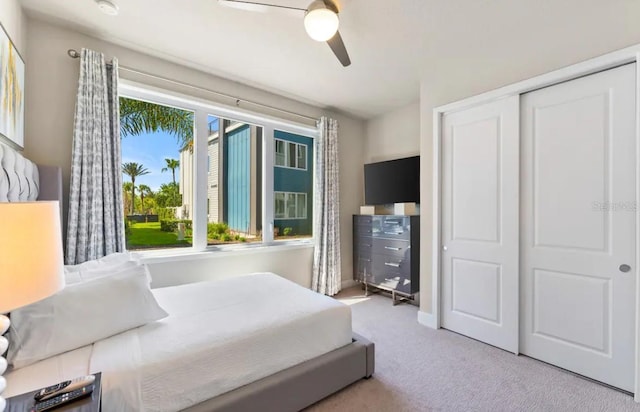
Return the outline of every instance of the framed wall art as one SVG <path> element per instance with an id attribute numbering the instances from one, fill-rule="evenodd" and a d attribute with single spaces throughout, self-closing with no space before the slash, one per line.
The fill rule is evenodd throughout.
<path id="1" fill-rule="evenodd" d="M 0 134 L 20 148 L 24 148 L 24 114 L 25 106 L 24 102 L 25 94 L 25 63 L 2 24 L 0 25 Z"/>

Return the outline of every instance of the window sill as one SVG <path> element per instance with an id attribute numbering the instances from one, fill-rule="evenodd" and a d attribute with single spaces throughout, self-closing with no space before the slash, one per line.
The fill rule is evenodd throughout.
<path id="1" fill-rule="evenodd" d="M 214 247 L 210 247 L 205 250 L 201 251 L 174 249 L 169 249 L 149 251 L 131 251 L 138 257 L 140 262 L 146 264 L 154 264 L 189 260 L 219 258 L 234 256 L 285 251 L 291 250 L 313 248 L 314 244 L 313 239 L 306 239 L 294 241 L 276 241 L 267 245 L 233 245 Z"/>

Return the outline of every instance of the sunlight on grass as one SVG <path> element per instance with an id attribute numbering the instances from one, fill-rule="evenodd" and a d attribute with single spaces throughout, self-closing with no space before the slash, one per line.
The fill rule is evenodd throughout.
<path id="1" fill-rule="evenodd" d="M 179 241 L 176 233 L 160 231 L 160 222 L 155 222 L 153 223 L 132 223 L 131 232 L 127 240 L 127 248 L 130 249 L 153 248 L 162 247 L 180 247 L 191 246 L 191 238 L 186 236 L 185 240 Z"/>

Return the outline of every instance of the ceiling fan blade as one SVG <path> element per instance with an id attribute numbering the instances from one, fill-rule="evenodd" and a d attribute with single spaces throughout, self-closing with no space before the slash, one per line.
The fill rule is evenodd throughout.
<path id="1" fill-rule="evenodd" d="M 265 12 L 271 8 L 276 8 L 290 10 L 301 11 L 305 11 L 307 9 L 280 5 L 264 3 L 256 1 L 236 0 L 218 0 L 218 3 L 223 6 L 244 10 L 252 11 Z"/>
<path id="2" fill-rule="evenodd" d="M 333 52 L 344 67 L 350 66 L 351 61 L 343 41 L 339 32 L 339 30 L 331 39 L 327 41 L 327 43 Z"/>

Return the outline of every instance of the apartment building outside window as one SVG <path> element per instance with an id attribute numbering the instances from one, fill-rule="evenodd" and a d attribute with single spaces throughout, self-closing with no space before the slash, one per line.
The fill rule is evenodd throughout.
<path id="1" fill-rule="evenodd" d="M 127 233 L 128 250 L 190 247 L 197 250 L 234 244 L 258 244 L 312 237 L 313 215 L 313 141 L 317 134 L 316 129 L 257 117 L 167 94 L 160 94 L 124 84 L 120 94 L 134 104 L 150 106 L 154 113 L 178 114 L 183 126 L 180 131 L 162 129 L 124 136 L 122 142 L 123 170 Z M 126 163 L 137 163 L 143 170 L 125 169 Z M 121 121 L 125 120 L 126 113 L 121 113 Z M 135 176 L 132 180 L 128 173 L 133 171 Z"/>

